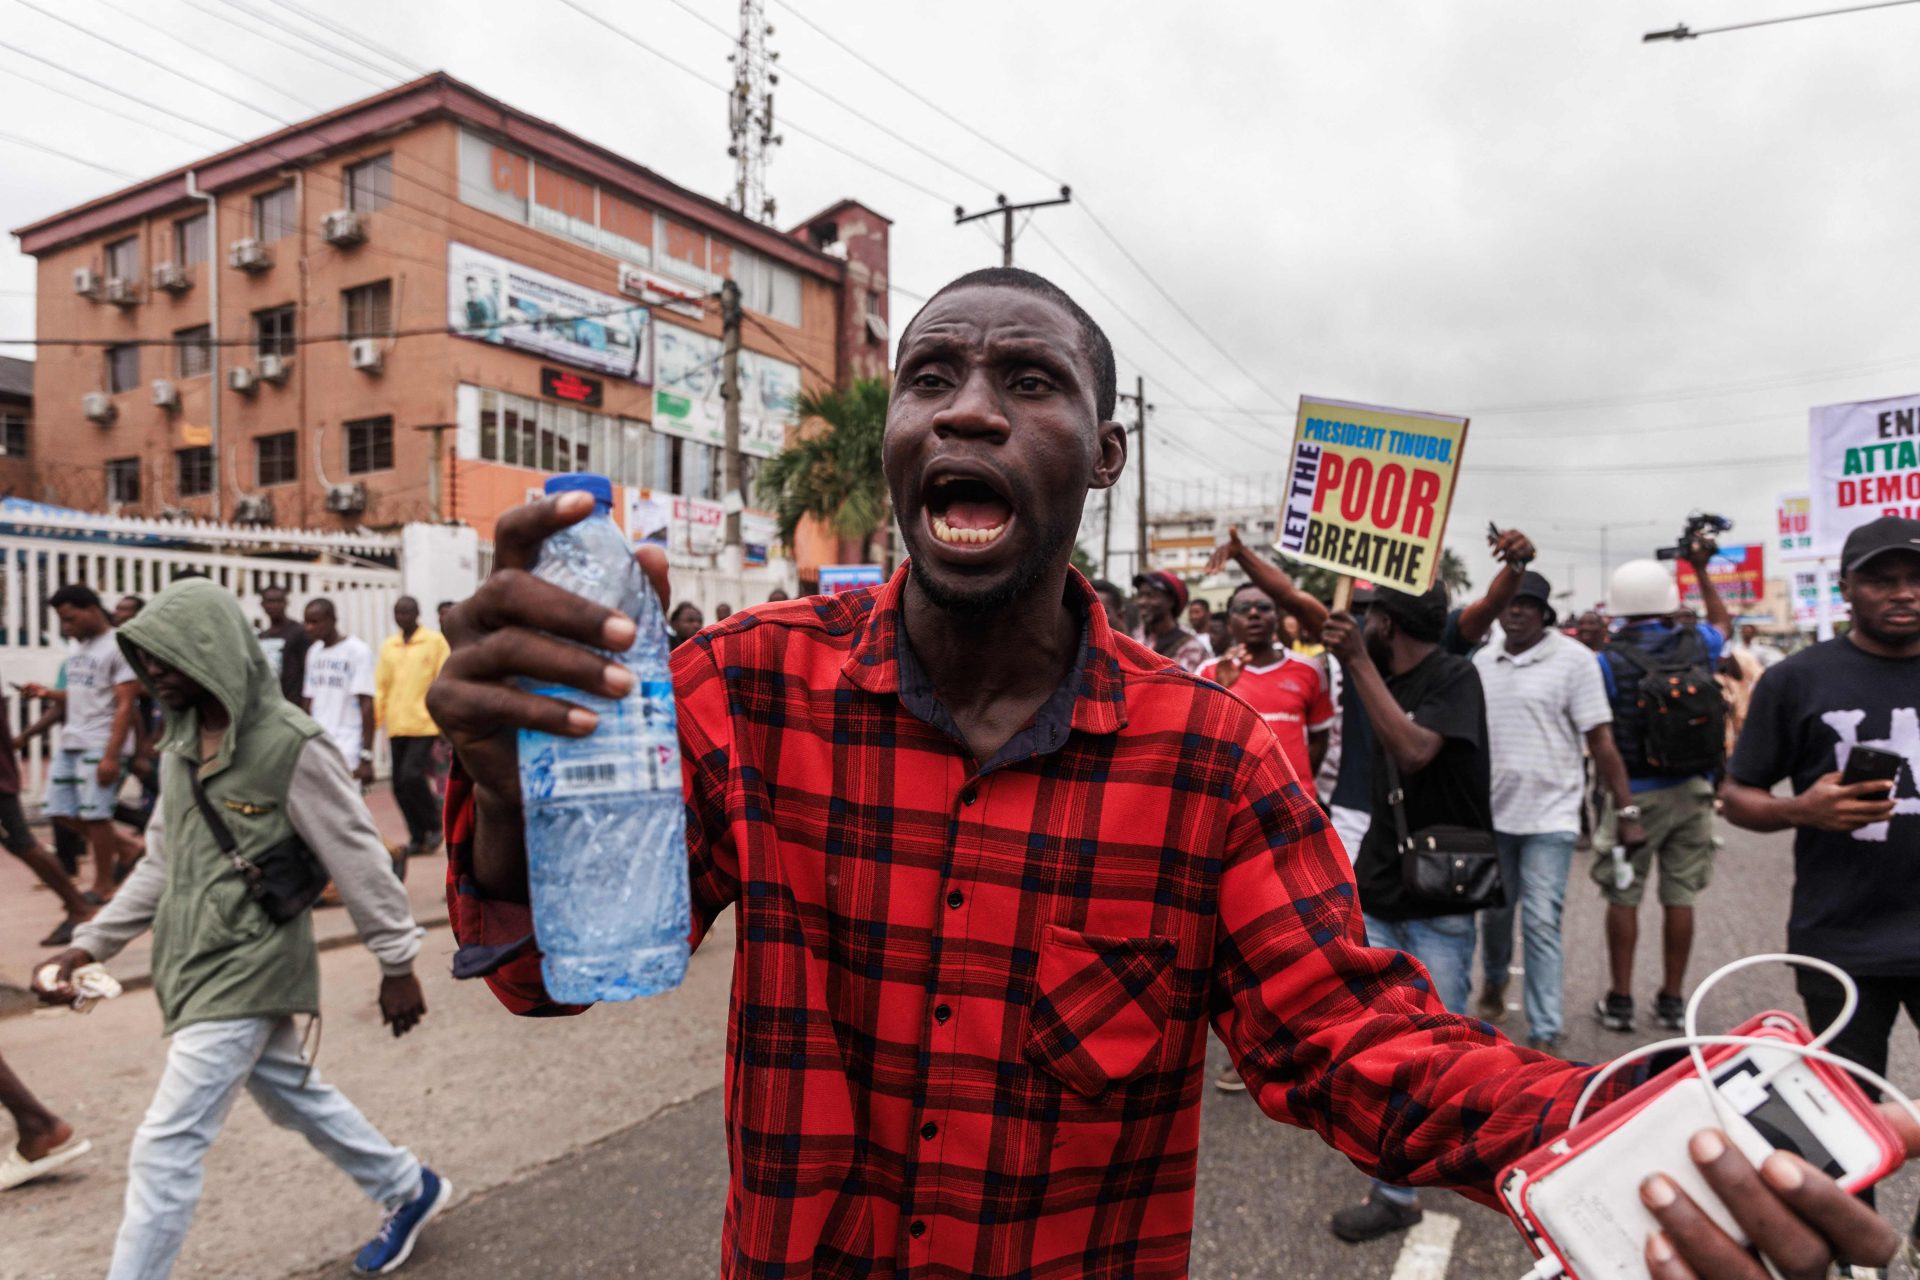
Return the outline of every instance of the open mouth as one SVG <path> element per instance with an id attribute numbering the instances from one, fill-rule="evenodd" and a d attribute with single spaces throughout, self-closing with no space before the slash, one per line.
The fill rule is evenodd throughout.
<path id="1" fill-rule="evenodd" d="M 1004 534 L 1012 519 L 1013 510 L 1010 502 L 989 482 L 979 477 L 950 475 L 935 479 L 927 490 L 926 509 L 933 534 L 940 543 L 955 546 L 978 546 L 995 542 Z"/>

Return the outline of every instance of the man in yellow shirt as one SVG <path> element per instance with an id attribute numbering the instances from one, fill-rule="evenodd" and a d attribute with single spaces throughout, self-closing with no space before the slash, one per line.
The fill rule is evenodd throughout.
<path id="1" fill-rule="evenodd" d="M 434 746 L 440 731 L 426 710 L 426 693 L 447 659 L 450 648 L 440 632 L 420 626 L 418 603 L 405 595 L 394 604 L 393 615 L 400 632 L 389 636 L 382 645 L 375 671 L 375 721 L 387 731 L 391 752 L 394 796 L 406 822 L 410 839 L 403 857 L 396 864 L 404 879 L 404 858 L 432 851 L 441 841 L 440 813 L 432 782 Z"/>

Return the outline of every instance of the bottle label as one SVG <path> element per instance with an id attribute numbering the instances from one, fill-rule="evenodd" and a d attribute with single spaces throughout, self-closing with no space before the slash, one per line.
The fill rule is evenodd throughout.
<path id="1" fill-rule="evenodd" d="M 539 689 L 534 692 L 591 705 L 601 718 L 592 736 L 580 741 L 528 734 L 521 741 L 522 792 L 530 803 L 649 791 L 680 792 L 682 785 L 676 716 L 670 680 L 643 680 L 634 694 L 619 702 L 581 697 L 578 691 L 557 687 Z"/>

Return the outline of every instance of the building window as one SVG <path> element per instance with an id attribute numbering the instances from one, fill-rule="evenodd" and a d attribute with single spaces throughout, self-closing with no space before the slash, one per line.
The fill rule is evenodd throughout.
<path id="1" fill-rule="evenodd" d="M 115 393 L 128 391 L 135 388 L 139 381 L 139 349 L 137 345 L 124 344 L 108 347 L 106 353 L 108 391 Z"/>
<path id="2" fill-rule="evenodd" d="M 277 240 L 296 232 L 296 204 L 294 187 L 290 184 L 253 197 L 253 237 L 262 243 Z"/>
<path id="3" fill-rule="evenodd" d="M 174 260 L 182 269 L 203 263 L 208 259 L 209 242 L 207 214 L 200 214 L 176 221 L 173 226 L 174 238 Z"/>
<path id="4" fill-rule="evenodd" d="M 366 337 L 385 336 L 391 331 L 391 286 L 389 281 L 384 280 L 345 290 L 342 295 L 344 306 L 344 336 L 349 340 Z"/>
<path id="5" fill-rule="evenodd" d="M 392 158 L 390 154 L 384 154 L 347 166 L 344 172 L 344 184 L 348 209 L 360 212 L 371 212 L 385 208 L 391 201 L 392 175 Z"/>
<path id="6" fill-rule="evenodd" d="M 177 331 L 174 336 L 175 350 L 175 373 L 180 379 L 208 374 L 211 367 L 211 343 L 209 326 L 201 325 Z"/>
<path id="7" fill-rule="evenodd" d="M 0 456 L 19 458 L 26 457 L 28 453 L 28 422 L 24 413 L 0 412 Z"/>
<path id="8" fill-rule="evenodd" d="M 105 273 L 108 279 L 136 280 L 139 275 L 138 237 L 129 236 L 108 244 L 105 249 Z"/>
<path id="9" fill-rule="evenodd" d="M 393 469 L 393 425 L 391 416 L 346 423 L 347 447 L 347 469 L 350 474 L 362 474 Z"/>
<path id="10" fill-rule="evenodd" d="M 256 485 L 263 486 L 291 483 L 297 481 L 297 436 L 292 431 L 255 438 Z"/>
<path id="11" fill-rule="evenodd" d="M 797 327 L 801 324 L 801 285 L 799 272 L 746 249 L 732 249 L 730 257 L 733 277 L 742 291 L 742 307 Z"/>
<path id="12" fill-rule="evenodd" d="M 107 491 L 107 503 L 112 504 L 138 504 L 141 500 L 141 461 L 137 456 L 108 460 L 105 464 Z"/>
<path id="13" fill-rule="evenodd" d="M 213 483 L 213 457 L 211 447 L 199 446 L 174 451 L 176 492 L 181 499 L 211 494 Z"/>
<path id="14" fill-rule="evenodd" d="M 258 356 L 273 355 L 290 358 L 295 354 L 296 342 L 295 321 L 296 309 L 292 304 L 253 313 L 256 350 Z"/>
<path id="15" fill-rule="evenodd" d="M 616 483 L 638 487 L 657 487 L 661 484 L 647 474 L 646 426 L 642 422 L 491 390 L 480 392 L 479 457 L 484 460 L 549 472 L 593 471 L 606 475 Z"/>

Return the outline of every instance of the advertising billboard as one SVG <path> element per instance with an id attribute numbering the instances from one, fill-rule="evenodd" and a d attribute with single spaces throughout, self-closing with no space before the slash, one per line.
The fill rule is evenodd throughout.
<path id="1" fill-rule="evenodd" d="M 457 242 L 449 243 L 448 324 L 452 332 L 471 339 L 518 350 L 644 384 L 652 382 L 652 350 L 649 312 L 634 300 L 597 291 Z"/>
<path id="2" fill-rule="evenodd" d="M 654 396 L 653 430 L 720 447 L 725 444 L 725 402 L 721 394 L 723 354 L 722 341 L 673 324 L 655 323 Z M 754 352 L 742 351 L 738 359 L 741 394 L 741 450 L 762 458 L 775 456 L 784 447 L 786 427 L 794 420 L 794 404 L 800 389 L 799 367 Z"/>
<path id="3" fill-rule="evenodd" d="M 1735 613 L 1758 611 L 1765 599 L 1764 544 L 1749 544 L 1721 548 L 1708 563 L 1708 575 L 1729 610 Z M 1702 602 L 1697 576 L 1692 565 L 1680 560 L 1676 565 L 1676 574 L 1683 607 L 1699 610 Z"/>

